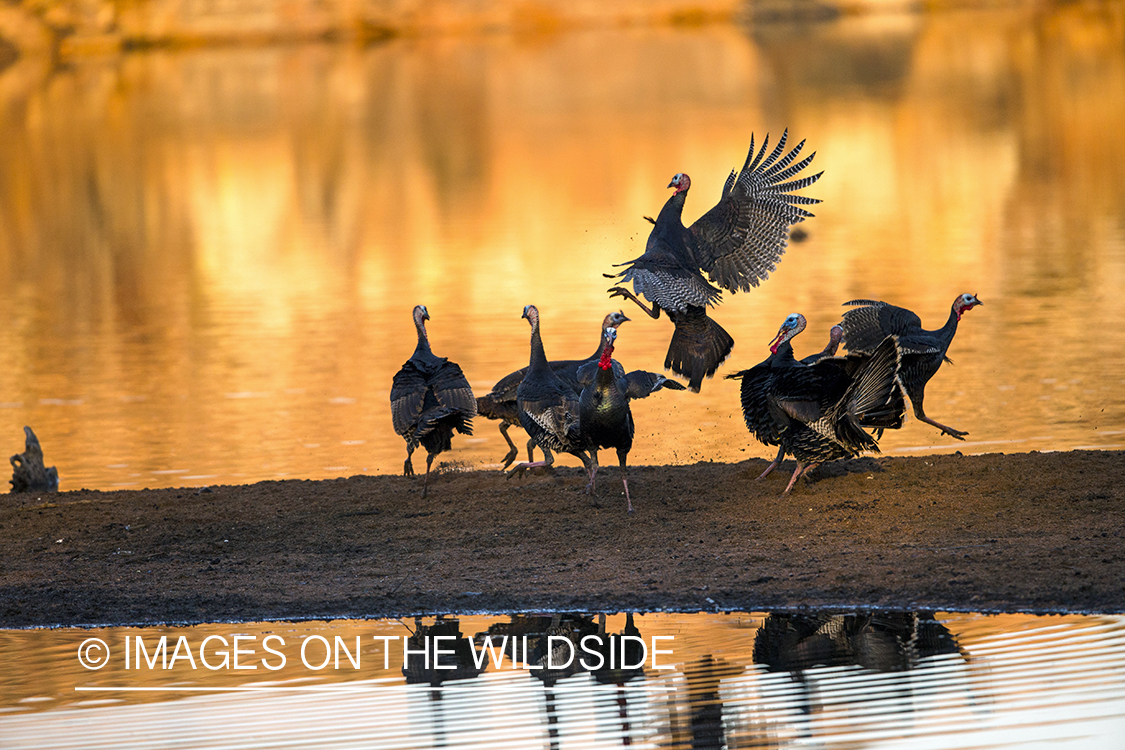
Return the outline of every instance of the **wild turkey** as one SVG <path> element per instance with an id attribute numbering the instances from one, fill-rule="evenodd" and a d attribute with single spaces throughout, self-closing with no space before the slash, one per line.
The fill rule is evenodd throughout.
<path id="1" fill-rule="evenodd" d="M 616 448 L 629 513 L 634 513 L 627 482 L 626 458 L 631 448 L 635 429 L 629 402 L 634 399 L 642 399 L 662 388 L 684 391 L 684 386 L 659 374 L 640 370 L 625 374 L 623 367 L 612 358 L 617 330 L 608 326 L 604 331 L 605 345 L 598 361 L 585 364 L 578 371 L 578 379 L 584 386 L 580 398 L 580 416 L 581 430 L 587 441 L 590 458 L 590 493 L 595 492 L 595 481 L 598 468 L 597 455 L 598 448 Z"/>
<path id="2" fill-rule="evenodd" d="M 420 443 L 427 450 L 427 462 L 422 497 L 427 496 L 428 478 L 434 456 L 450 449 L 454 429 L 465 435 L 472 435 L 472 418 L 477 414 L 476 403 L 468 382 L 459 366 L 445 358 L 435 356 L 431 351 L 424 323 L 431 318 L 425 306 L 419 305 L 414 308 L 413 317 L 418 339 L 414 353 L 394 377 L 390 396 L 393 425 L 396 433 L 403 436 L 407 445 L 407 456 L 404 463 L 404 475 L 414 475 L 411 456 Z"/>
<path id="3" fill-rule="evenodd" d="M 533 304 L 524 308 L 522 317 L 528 319 L 532 329 L 529 366 L 517 390 L 518 417 L 521 425 L 535 443 L 549 456 L 549 451 L 565 452 L 578 457 L 589 474 L 589 463 L 586 441 L 580 430 L 579 395 L 552 370 L 546 358 L 541 338 L 539 312 Z M 550 465 L 547 460 L 535 462 L 531 461 L 518 464 L 507 474 L 509 478 L 528 469 Z"/>
<path id="4" fill-rule="evenodd" d="M 842 338 L 843 330 L 840 325 L 835 325 L 830 328 L 830 336 L 829 341 L 825 348 L 821 351 L 803 358 L 798 363 L 794 358 L 791 341 L 798 334 L 806 328 L 806 320 L 801 314 L 793 314 L 787 318 L 774 341 L 781 337 L 782 332 L 788 327 L 798 327 L 781 345 L 776 345 L 771 341 L 771 360 L 777 357 L 774 366 L 787 366 L 792 364 L 811 365 L 823 358 L 835 356 Z M 761 480 L 768 476 L 784 458 L 784 449 L 777 442 L 769 443 L 765 444 L 778 444 L 779 448 L 775 458 L 757 479 Z"/>
<path id="5" fill-rule="evenodd" d="M 779 446 L 778 455 L 756 479 L 760 480 L 768 476 L 784 457 L 785 450 L 781 445 L 778 425 L 771 412 L 767 393 L 774 371 L 783 368 L 801 366 L 803 362 L 796 360 L 793 353 L 792 339 L 805 330 L 807 323 L 803 315 L 795 313 L 788 316 L 780 327 L 777 335 L 770 343 L 770 357 L 754 368 L 727 376 L 727 379 L 742 379 L 741 404 L 745 422 L 754 436 L 766 446 Z M 820 360 L 819 352 L 808 359 Z"/>
<path id="6" fill-rule="evenodd" d="M 726 377 L 741 380 L 741 396 L 744 418 L 749 429 L 763 444 L 780 446 L 783 454 L 788 453 L 797 457 L 797 466 L 783 494 L 788 494 L 798 477 L 820 463 L 856 455 L 865 450 L 878 451 L 878 442 L 863 430 L 862 426 L 891 424 L 900 418 L 904 403 L 894 398 L 900 353 L 894 336 L 889 336 L 869 355 L 852 354 L 845 357 L 824 357 L 809 365 L 797 362 L 792 355 L 791 339 L 804 328 L 804 316 L 794 315 L 788 317 L 771 346 L 771 356 L 755 367 Z"/>
<path id="7" fill-rule="evenodd" d="M 655 320 L 663 309 L 675 325 L 664 366 L 689 379 L 689 389 L 698 393 L 704 377 L 711 377 L 733 349 L 733 338 L 706 314 L 706 308 L 721 302 L 721 287 L 734 293 L 755 287 L 776 268 L 785 249 L 790 226 L 814 215 L 797 206 L 819 203 L 816 199 L 790 194 L 816 182 L 822 173 L 786 182 L 801 172 L 814 159 L 815 153 L 793 164 L 804 145 L 804 140 L 783 156 L 787 131 L 767 157 L 768 135 L 755 157 L 753 137 L 743 170 L 729 174 L 719 202 L 687 229 L 682 222 L 682 212 L 691 181 L 687 174 L 677 173 L 667 187 L 676 188 L 653 223 L 644 254 L 624 264 L 625 270 L 610 277 L 633 282 L 634 291 L 653 303 L 650 309 L 633 293 L 620 286 L 609 289 L 610 295 L 631 299 Z"/>
<path id="8" fill-rule="evenodd" d="M 844 313 L 842 324 L 844 332 L 844 344 L 849 352 L 871 353 L 887 335 L 896 335 L 902 354 L 899 382 L 912 403 L 915 415 L 919 420 L 939 428 L 941 432 L 962 441 L 967 432 L 954 429 L 927 417 L 923 405 L 926 384 L 936 373 L 943 362 L 952 362 L 946 355 L 962 315 L 973 307 L 983 304 L 974 294 L 965 293 L 958 296 L 953 302 L 949 316 L 943 328 L 931 331 L 922 330 L 920 318 L 912 311 L 879 301 L 865 300 L 851 300 L 843 305 L 856 307 Z"/>
<path id="9" fill-rule="evenodd" d="M 478 414 L 488 419 L 500 420 L 499 428 L 510 449 L 504 458 L 502 470 L 507 469 L 517 456 L 518 451 L 507 432 L 510 426 L 519 424 L 518 408 L 516 398 L 517 390 L 527 371 L 527 366 L 500 379 L 488 394 L 477 398 Z M 630 320 L 623 312 L 613 312 L 606 316 L 599 327 L 598 347 L 591 356 L 583 360 L 558 360 L 547 363 L 553 372 L 578 394 L 582 391 L 577 379 L 578 368 L 589 362 L 596 362 L 600 356 L 604 343 L 603 331 L 610 327 L 615 328 Z M 527 445 L 529 462 L 533 461 L 533 440 L 529 439 Z M 545 457 L 548 466 L 553 462 L 553 456 L 546 452 Z"/>

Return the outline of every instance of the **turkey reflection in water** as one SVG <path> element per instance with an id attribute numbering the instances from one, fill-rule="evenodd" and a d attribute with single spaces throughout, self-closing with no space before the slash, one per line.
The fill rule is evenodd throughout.
<path id="1" fill-rule="evenodd" d="M 194 747 L 510 747 L 630 746 L 707 748 L 804 746 L 1026 747 L 1039 741 L 1084 748 L 1115 747 L 1125 726 L 1125 617 L 978 615 L 890 611 L 844 614 L 779 612 L 766 614 L 556 614 L 320 623 L 217 624 L 186 628 L 1 631 L 0 652 L 5 668 L 0 724 L 6 747 L 159 747 L 188 727 Z M 75 660 L 75 646 L 91 636 L 103 639 L 111 650 L 142 640 L 150 660 L 125 669 L 121 651 L 105 670 L 86 671 Z M 236 635 L 242 636 L 243 668 L 287 655 L 286 665 L 268 673 L 187 667 L 187 650 L 218 665 Z M 171 669 L 162 669 L 156 647 L 162 635 L 181 658 Z"/>
<path id="2" fill-rule="evenodd" d="M 585 357 L 596 342 L 598 321 L 622 304 L 606 295 L 612 265 L 638 256 L 674 173 L 689 171 L 695 186 L 683 218 L 689 223 L 714 203 L 730 169 L 741 165 L 752 134 L 806 139 L 824 176 L 807 193 L 822 200 L 775 272 L 756 290 L 727 297 L 713 315 L 737 342 L 719 376 L 760 363 L 781 320 L 796 311 L 810 321 L 798 357 L 820 349 L 848 299 L 877 298 L 917 311 L 926 329 L 940 327 L 956 294 L 976 292 L 987 305 L 966 318 L 926 397 L 927 412 L 970 433 L 962 444 L 913 419 L 881 441 L 885 452 L 1025 450 L 1120 447 L 1125 423 L 1125 294 L 1125 96 L 1125 53 L 1120 2 L 947 13 L 871 15 L 818 24 L 606 29 L 528 37 L 497 35 L 396 41 L 368 48 L 326 45 L 147 51 L 114 57 L 71 58 L 64 67 L 23 57 L 0 72 L 0 288 L 0 350 L 0 435 L 14 447 L 31 424 L 67 489 L 191 485 L 400 472 L 406 449 L 391 427 L 390 379 L 413 350 L 411 308 L 428 305 L 434 350 L 460 364 L 478 396 L 529 359 L 523 305 L 538 304 L 549 357 Z M 738 413 L 737 383 L 713 379 L 698 394 L 670 393 L 635 404 L 636 434 L 630 465 L 772 457 L 749 437 Z M 671 326 L 639 315 L 623 329 L 618 358 L 629 369 L 661 370 Z M 507 451 L 495 423 L 482 420 L 443 459 L 493 467 Z"/>

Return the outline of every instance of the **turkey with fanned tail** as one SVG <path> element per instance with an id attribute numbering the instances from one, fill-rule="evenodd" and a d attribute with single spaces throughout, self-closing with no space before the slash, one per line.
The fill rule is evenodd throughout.
<path id="1" fill-rule="evenodd" d="M 675 326 L 664 366 L 689 380 L 689 388 L 698 393 L 704 377 L 711 377 L 733 349 L 734 339 L 706 313 L 706 308 L 720 303 L 722 288 L 734 293 L 754 288 L 774 270 L 787 246 L 789 227 L 814 215 L 799 206 L 820 203 L 817 199 L 791 194 L 816 182 L 822 173 L 794 179 L 814 158 L 815 152 L 797 162 L 804 140 L 786 154 L 787 130 L 767 156 L 768 135 L 756 154 L 753 138 L 743 169 L 730 172 L 718 203 L 689 227 L 683 226 L 682 213 L 691 180 L 684 172 L 675 175 L 668 187 L 676 189 L 654 221 L 643 255 L 622 265 L 626 269 L 610 277 L 633 283 L 634 293 L 619 285 L 610 289 L 610 295 L 631 299 L 655 320 L 664 309 Z M 647 307 L 636 295 L 644 296 L 653 306 Z"/>
<path id="2" fill-rule="evenodd" d="M 726 377 L 741 380 L 741 403 L 747 427 L 761 443 L 781 446 L 781 455 L 792 454 L 797 460 L 797 466 L 783 494 L 788 494 L 798 477 L 822 462 L 858 455 L 862 451 L 879 451 L 877 441 L 861 428 L 900 425 L 905 404 L 897 386 L 900 356 L 895 336 L 888 336 L 868 355 L 850 354 L 845 357 L 822 357 L 809 365 L 795 361 L 790 340 L 805 328 L 804 316 L 797 314 L 788 317 L 771 346 L 771 357 L 754 367 Z M 759 478 L 765 477 L 776 464 L 776 460 Z"/>

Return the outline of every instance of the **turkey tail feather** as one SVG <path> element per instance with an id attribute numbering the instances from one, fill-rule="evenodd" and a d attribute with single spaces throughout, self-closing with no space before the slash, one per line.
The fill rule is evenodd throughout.
<path id="1" fill-rule="evenodd" d="M 734 345 L 734 340 L 725 330 L 706 314 L 705 308 L 690 306 L 682 313 L 670 313 L 675 327 L 664 365 L 668 369 L 689 379 L 688 389 L 699 393 L 703 378 L 712 376 L 729 355 Z"/>

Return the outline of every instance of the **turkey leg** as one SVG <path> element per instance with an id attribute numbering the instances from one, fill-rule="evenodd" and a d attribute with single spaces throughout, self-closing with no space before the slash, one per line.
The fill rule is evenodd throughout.
<path id="1" fill-rule="evenodd" d="M 618 456 L 622 480 L 627 501 L 627 511 L 630 515 L 634 513 L 634 509 L 631 502 L 627 481 L 626 452 L 618 450 Z"/>
<path id="2" fill-rule="evenodd" d="M 654 319 L 658 319 L 660 314 L 660 307 L 654 304 L 652 308 L 648 307 L 631 292 L 621 287 L 614 287 L 606 291 L 610 292 L 610 298 L 620 296 L 631 300 L 641 308 L 646 313 Z"/>
<path id="3" fill-rule="evenodd" d="M 776 457 L 767 467 L 762 474 L 757 477 L 757 480 L 762 480 L 774 470 L 784 458 L 784 448 L 779 447 L 778 453 Z"/>
<path id="4" fill-rule="evenodd" d="M 499 428 L 510 449 L 503 459 L 502 471 L 506 469 L 514 461 L 518 453 L 517 447 L 508 434 L 508 429 L 513 423 L 503 419 L 500 424 Z M 531 459 L 529 451 L 529 461 Z"/>
<path id="5" fill-rule="evenodd" d="M 940 429 L 942 434 L 947 434 L 952 437 L 959 440 L 964 440 L 963 436 L 969 433 L 965 431 L 961 431 L 940 423 L 927 417 L 924 412 L 922 397 L 913 402 L 914 410 L 916 418 Z"/>

